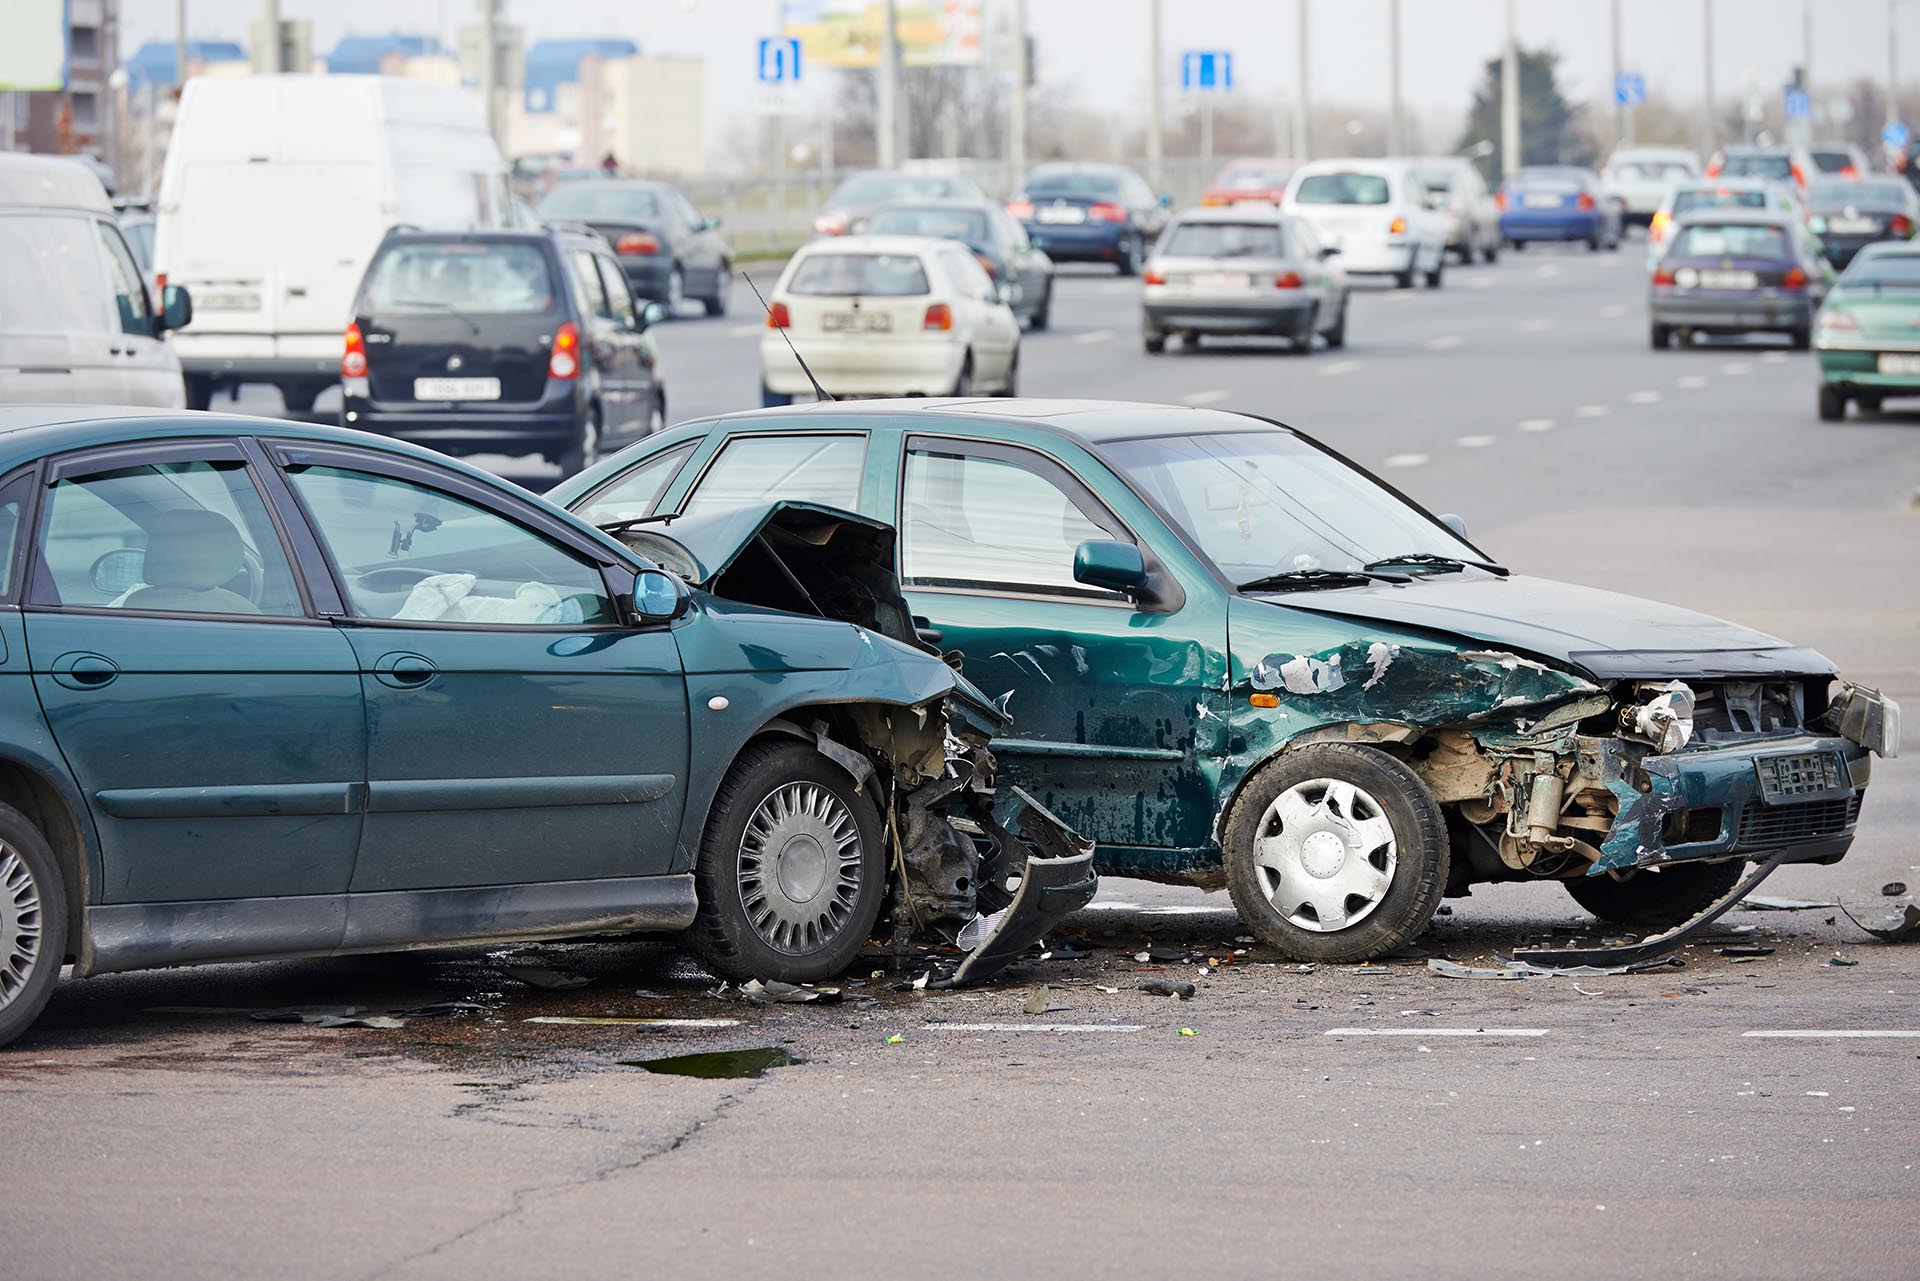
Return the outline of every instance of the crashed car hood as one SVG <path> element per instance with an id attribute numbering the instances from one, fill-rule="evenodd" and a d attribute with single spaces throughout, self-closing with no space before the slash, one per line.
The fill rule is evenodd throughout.
<path id="1" fill-rule="evenodd" d="M 891 548 L 894 530 L 887 524 L 844 510 L 816 503 L 774 499 L 761 501 L 638 527 L 624 534 L 626 541 L 696 586 L 710 587 L 763 531 L 774 526 L 801 533 L 813 541 L 826 541 L 835 526 L 864 528 Z"/>
<path id="2" fill-rule="evenodd" d="M 1422 575 L 1403 588 L 1384 584 L 1309 593 L 1288 593 L 1262 597 L 1295 609 L 1449 633 L 1572 665 L 1600 679 L 1650 679 L 1771 674 L 1823 675 L 1835 672 L 1833 664 L 1817 652 L 1706 614 L 1632 596 L 1520 575 L 1503 578 L 1473 574 Z"/>

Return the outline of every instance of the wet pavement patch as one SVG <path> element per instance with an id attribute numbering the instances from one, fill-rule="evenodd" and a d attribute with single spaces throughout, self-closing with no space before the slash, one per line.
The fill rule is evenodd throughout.
<path id="1" fill-rule="evenodd" d="M 738 1050 L 706 1052 L 633 1060 L 622 1060 L 622 1065 L 641 1068 L 652 1073 L 677 1075 L 706 1079 L 727 1079 L 760 1078 L 770 1069 L 803 1063 L 803 1058 L 778 1047 L 758 1047 Z"/>

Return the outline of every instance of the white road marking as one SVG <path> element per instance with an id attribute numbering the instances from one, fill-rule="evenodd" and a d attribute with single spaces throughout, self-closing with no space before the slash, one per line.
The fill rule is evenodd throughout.
<path id="1" fill-rule="evenodd" d="M 1563 270 L 1558 264 L 1544 264 L 1535 268 L 1534 274 L 1537 278 L 1546 279 L 1559 276 Z"/>
<path id="2" fill-rule="evenodd" d="M 1548 1034 L 1549 1029 L 1539 1028 L 1444 1028 L 1422 1027 L 1381 1027 L 1377 1028 L 1337 1028 L 1326 1030 L 1325 1036 L 1402 1036 L 1427 1037 L 1542 1037 Z"/>
<path id="3" fill-rule="evenodd" d="M 1607 406 L 1596 404 L 1579 405 L 1574 412 L 1576 417 L 1589 418 L 1598 418 L 1606 415 L 1610 412 Z"/>
<path id="4" fill-rule="evenodd" d="M 1555 420 L 1548 418 L 1535 418 L 1520 421 L 1517 425 L 1519 430 L 1523 432 L 1536 433 L 1551 431 L 1555 425 Z"/>
<path id="5" fill-rule="evenodd" d="M 1485 276 L 1481 276 L 1472 280 L 1468 287 L 1474 290 L 1484 290 L 1491 289 L 1494 283 L 1491 277 Z"/>
<path id="6" fill-rule="evenodd" d="M 728 1018 L 665 1018 L 596 1016 L 540 1016 L 523 1019 L 524 1023 L 560 1025 L 605 1026 L 633 1026 L 692 1029 L 718 1029 L 740 1026 L 740 1020 Z"/>
<path id="7" fill-rule="evenodd" d="M 1747 1038 L 1796 1039 L 1920 1039 L 1920 1030 L 1866 1029 L 1842 1030 L 1797 1029 L 1793 1030 L 1759 1030 L 1743 1032 L 1742 1036 Z"/>
<path id="8" fill-rule="evenodd" d="M 1229 398 L 1230 393 L 1225 390 L 1213 389 L 1192 393 L 1183 397 L 1183 401 L 1188 405 L 1201 406 L 1218 403 Z"/>
<path id="9" fill-rule="evenodd" d="M 1655 390 L 1641 390 L 1629 394 L 1628 399 L 1630 403 L 1638 405 L 1650 405 L 1660 402 L 1663 398 L 1662 393 Z"/>
<path id="10" fill-rule="evenodd" d="M 1532 318 L 1523 322 L 1520 327 L 1522 332 L 1533 333 L 1545 332 L 1552 327 L 1552 321 L 1544 318 Z"/>
<path id="11" fill-rule="evenodd" d="M 1741 376 L 1747 374 L 1750 370 L 1750 366 L 1745 361 L 1730 361 L 1721 366 L 1721 373 L 1728 376 Z"/>
<path id="12" fill-rule="evenodd" d="M 1760 357 L 1763 363 L 1776 364 L 1785 363 L 1788 359 L 1787 353 L 1778 351 L 1768 351 Z"/>
<path id="13" fill-rule="evenodd" d="M 1615 303 L 1602 307 L 1599 313 L 1602 318 L 1612 319 L 1622 317 L 1628 312 L 1625 304 Z"/>
<path id="14" fill-rule="evenodd" d="M 1109 341 L 1116 337 L 1115 331 L 1110 329 L 1098 329 L 1073 336 L 1071 342 L 1081 345 L 1089 345 Z"/>
<path id="15" fill-rule="evenodd" d="M 1676 386 L 1681 389 L 1690 390 L 1702 389 L 1709 385 L 1710 379 L 1702 375 L 1686 375 L 1676 379 Z"/>
<path id="16" fill-rule="evenodd" d="M 737 339 L 755 336 L 760 333 L 763 327 L 762 325 L 739 325 L 728 328 L 728 337 Z"/>
<path id="17" fill-rule="evenodd" d="M 1333 362 L 1323 365 L 1320 371 L 1323 376 L 1337 376 L 1355 372 L 1363 367 L 1364 362 L 1356 359 L 1348 359 Z"/>
<path id="18" fill-rule="evenodd" d="M 1464 345 L 1466 339 L 1459 335 L 1446 335 L 1426 340 L 1424 345 L 1428 350 L 1441 351 L 1453 349 Z"/>
<path id="19" fill-rule="evenodd" d="M 1390 456 L 1383 460 L 1383 466 L 1398 468 L 1415 467 L 1426 464 L 1430 459 L 1430 455 L 1423 453 L 1403 453 Z"/>
<path id="20" fill-rule="evenodd" d="M 1489 447 L 1495 443 L 1497 438 L 1492 435 L 1470 435 L 1457 438 L 1454 443 L 1459 448 L 1473 449 Z"/>
<path id="21" fill-rule="evenodd" d="M 1088 911 L 1105 910 L 1115 911 L 1126 910 L 1140 910 L 1141 905 L 1133 902 L 1115 901 L 1095 901 L 1082 910 Z"/>
<path id="22" fill-rule="evenodd" d="M 1137 1032 L 1144 1030 L 1144 1025 L 1130 1024 L 1007 1023 L 995 1022 L 959 1023 L 927 1022 L 922 1024 L 923 1029 L 968 1032 L 1042 1032 L 1065 1033 L 1104 1033 Z"/>

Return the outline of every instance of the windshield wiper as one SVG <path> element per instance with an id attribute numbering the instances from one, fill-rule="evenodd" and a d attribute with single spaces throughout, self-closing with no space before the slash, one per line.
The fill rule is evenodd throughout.
<path id="1" fill-rule="evenodd" d="M 1372 572 L 1370 568 L 1337 570 L 1315 568 L 1279 572 L 1259 577 L 1236 585 L 1239 591 L 1286 591 L 1363 586 L 1373 582 L 1404 584 L 1412 581 L 1408 575 Z"/>
<path id="2" fill-rule="evenodd" d="M 595 524 L 595 528 L 602 532 L 613 535 L 641 525 L 653 523 L 669 523 L 679 515 L 676 511 L 645 516 L 628 518 L 612 522 Z"/>
<path id="3" fill-rule="evenodd" d="M 1467 567 L 1473 567 L 1503 577 L 1510 575 L 1510 569 L 1490 562 L 1453 557 L 1423 552 L 1413 552 L 1382 558 L 1368 563 L 1363 568 L 1368 571 L 1409 566 L 1431 567 L 1443 572 L 1459 572 Z"/>

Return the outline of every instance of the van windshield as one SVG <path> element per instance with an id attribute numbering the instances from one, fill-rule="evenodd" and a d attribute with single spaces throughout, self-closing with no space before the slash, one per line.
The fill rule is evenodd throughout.
<path id="1" fill-rule="evenodd" d="M 378 315 L 423 312 L 518 314 L 544 313 L 554 307 L 555 293 L 547 258 L 536 245 L 518 243 L 429 242 L 393 244 L 379 255 L 369 273 L 362 311 Z"/>

